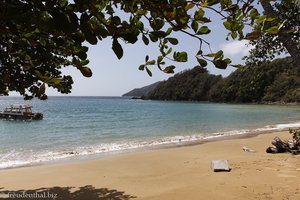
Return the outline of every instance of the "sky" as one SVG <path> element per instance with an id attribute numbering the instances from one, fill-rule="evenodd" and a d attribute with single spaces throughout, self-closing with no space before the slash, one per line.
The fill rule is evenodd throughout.
<path id="1" fill-rule="evenodd" d="M 64 74 L 72 76 L 74 81 L 72 93 L 67 95 L 76 96 L 120 96 L 135 88 L 146 86 L 155 82 L 165 80 L 174 75 L 175 74 L 166 74 L 158 70 L 156 66 L 152 66 L 151 69 L 153 73 L 153 77 L 149 77 L 146 71 L 139 71 L 138 69 L 139 65 L 144 63 L 145 57 L 147 55 L 154 59 L 157 57 L 159 51 L 157 43 L 151 44 L 147 46 L 140 40 L 135 44 L 127 44 L 120 42 L 124 50 L 124 54 L 121 60 L 118 59 L 111 48 L 112 44 L 111 38 L 105 39 L 107 40 L 99 41 L 97 45 L 88 45 L 89 47 L 88 57 L 90 61 L 89 66 L 93 72 L 93 76 L 90 78 L 86 78 L 81 75 L 80 71 L 72 67 L 68 67 L 62 71 Z M 250 48 L 246 46 L 247 41 L 241 41 L 225 40 L 228 31 L 223 27 L 222 22 L 216 14 L 210 14 L 210 18 L 214 22 L 207 24 L 212 31 L 205 39 L 210 42 L 212 51 L 217 51 L 221 49 L 224 51 L 225 56 L 231 58 L 234 64 L 243 64 L 242 57 L 248 54 Z M 175 35 L 179 40 L 179 45 L 177 45 L 172 49 L 176 51 L 188 51 L 189 61 L 185 63 L 175 63 L 176 68 L 175 73 L 192 68 L 198 64 L 194 56 L 198 50 L 199 46 L 198 41 L 183 34 L 177 34 Z M 226 76 L 236 69 L 232 67 L 229 67 L 225 70 L 221 70 L 217 69 L 209 63 L 208 68 L 211 74 L 219 74 Z M 46 93 L 50 96 L 62 95 L 51 88 L 47 88 Z M 209 49 L 205 48 L 206 52 Z"/>

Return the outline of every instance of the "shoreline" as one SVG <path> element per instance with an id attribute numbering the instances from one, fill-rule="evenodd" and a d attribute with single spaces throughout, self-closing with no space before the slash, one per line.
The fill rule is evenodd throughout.
<path id="1" fill-rule="evenodd" d="M 265 150 L 271 143 L 272 138 L 278 136 L 283 139 L 291 138 L 288 131 L 283 131 L 257 135 L 252 137 L 212 141 L 201 144 L 172 148 L 156 149 L 115 155 L 93 160 L 86 160 L 75 162 L 53 164 L 0 170 L 0 194 L 24 192 L 47 192 L 54 193 L 63 199 L 99 199 L 94 195 L 101 195 L 109 199 L 129 199 L 133 198 L 138 199 L 224 199 L 232 200 L 245 199 L 288 199 L 295 200 L 300 198 L 299 180 L 300 170 L 300 157 L 289 154 L 266 154 Z M 210 162 L 215 159 L 225 159 L 229 160 L 231 172 L 213 172 L 210 168 Z M 249 153 L 242 150 L 243 146 L 255 149 L 256 153 Z"/>
<path id="2" fill-rule="evenodd" d="M 155 150 L 159 150 L 177 148 L 192 146 L 206 144 L 206 143 L 222 141 L 228 140 L 243 139 L 255 137 L 261 134 L 268 134 L 277 132 L 288 131 L 288 127 L 283 129 L 269 130 L 259 130 L 255 129 L 251 130 L 241 130 L 241 133 L 233 134 L 226 135 L 226 134 L 207 136 L 200 139 L 194 139 L 185 141 L 171 142 L 164 143 L 147 146 L 116 150 L 112 151 L 96 153 L 93 153 L 85 155 L 81 155 L 74 151 L 66 151 L 65 154 L 71 156 L 57 159 L 37 162 L 20 165 L 16 166 L 12 166 L 4 168 L 0 168 L 0 171 L 5 170 L 19 168 L 23 168 L 48 165 L 63 164 L 74 163 L 100 159 L 112 156 L 120 155 L 124 155 L 132 153 L 145 152 Z"/>
<path id="3" fill-rule="evenodd" d="M 137 147 L 125 149 L 116 150 L 105 152 L 93 153 L 85 155 L 83 154 L 78 154 L 75 150 L 69 151 L 65 151 L 64 154 L 69 156 L 66 157 L 43 161 L 37 161 L 32 163 L 22 164 L 15 166 L 11 166 L 3 168 L 0 168 L 0 171 L 10 169 L 31 167 L 49 165 L 74 163 L 100 159 L 112 156 L 120 155 L 124 155 L 132 153 L 145 152 L 155 150 L 159 150 L 177 148 L 192 146 L 206 144 L 206 143 L 222 141 L 228 140 L 243 139 L 255 137 L 262 134 L 267 134 L 285 131 L 290 130 L 286 126 L 285 128 L 270 130 L 251 129 L 247 130 L 238 130 L 242 132 L 231 134 L 226 134 L 227 132 L 220 134 L 213 135 L 200 138 L 183 141 L 174 142 L 176 141 L 164 143 L 156 144 L 148 146 Z M 182 136 L 185 137 L 191 137 L 189 136 Z"/>

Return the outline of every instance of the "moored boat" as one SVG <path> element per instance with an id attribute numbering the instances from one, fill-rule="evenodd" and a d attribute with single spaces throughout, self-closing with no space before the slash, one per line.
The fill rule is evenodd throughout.
<path id="1" fill-rule="evenodd" d="M 31 105 L 21 104 L 19 105 L 11 105 L 5 108 L 3 112 L 0 112 L 0 118 L 13 119 L 19 119 L 24 120 L 28 119 L 35 120 L 39 120 L 43 119 L 43 114 L 41 113 L 33 113 L 31 109 L 32 107 Z"/>

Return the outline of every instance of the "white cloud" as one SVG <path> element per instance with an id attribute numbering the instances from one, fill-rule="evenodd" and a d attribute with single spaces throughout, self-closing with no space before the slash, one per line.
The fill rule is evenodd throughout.
<path id="1" fill-rule="evenodd" d="M 249 50 L 254 47 L 246 44 L 248 44 L 248 41 L 242 40 L 244 41 L 235 41 L 228 43 L 224 43 L 220 45 L 220 47 L 223 51 L 225 55 L 232 56 L 245 56 L 249 54 Z"/>

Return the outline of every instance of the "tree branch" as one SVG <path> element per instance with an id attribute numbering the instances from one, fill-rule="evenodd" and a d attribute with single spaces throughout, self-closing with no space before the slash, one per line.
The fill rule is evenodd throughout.
<path id="1" fill-rule="evenodd" d="M 300 50 L 297 43 L 296 43 L 292 40 L 292 36 L 283 28 L 278 31 L 278 38 L 291 56 L 296 64 L 300 66 Z M 272 6 L 269 1 L 262 0 L 260 2 L 263 8 L 266 15 L 276 15 L 276 10 L 275 12 Z M 276 20 L 273 22 L 277 24 L 280 22 L 277 20 Z"/>

